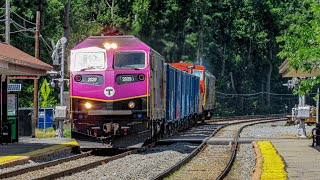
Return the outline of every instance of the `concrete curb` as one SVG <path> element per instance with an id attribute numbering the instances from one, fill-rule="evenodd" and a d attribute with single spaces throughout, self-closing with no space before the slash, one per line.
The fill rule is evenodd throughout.
<path id="1" fill-rule="evenodd" d="M 5 168 L 14 166 L 27 163 L 30 160 L 39 160 L 58 155 L 66 153 L 70 153 L 75 152 L 79 149 L 79 144 L 75 141 L 72 141 L 64 143 L 57 145 L 51 146 L 46 148 L 40 149 L 26 153 L 8 156 L 0 157 L 0 168 Z"/>

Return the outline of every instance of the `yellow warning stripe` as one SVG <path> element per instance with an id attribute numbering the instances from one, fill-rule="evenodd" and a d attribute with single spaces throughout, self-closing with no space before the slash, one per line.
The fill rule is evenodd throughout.
<path id="1" fill-rule="evenodd" d="M 270 179 L 275 179 L 279 180 L 283 179 L 287 179 L 287 174 L 285 170 L 285 165 L 281 157 L 273 146 L 271 142 L 269 141 L 260 141 L 256 143 L 260 146 L 259 147 L 263 158 L 262 168 L 263 166 L 263 171 L 261 175 L 261 180 Z"/>
<path id="2" fill-rule="evenodd" d="M 10 161 L 21 159 L 28 158 L 31 156 L 32 156 L 45 153 L 51 151 L 58 150 L 58 149 L 70 146 L 79 146 L 79 144 L 75 141 L 70 141 L 72 142 L 68 142 L 57 145 L 51 146 L 46 148 L 40 149 L 26 153 L 22 154 L 20 154 L 9 156 L 0 157 L 0 164 L 3 163 Z"/>

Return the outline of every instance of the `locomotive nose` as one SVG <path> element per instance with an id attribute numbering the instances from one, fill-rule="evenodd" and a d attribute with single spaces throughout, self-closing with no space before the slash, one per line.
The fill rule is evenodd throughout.
<path id="1" fill-rule="evenodd" d="M 105 95 L 107 100 L 114 100 L 117 94 L 116 88 L 117 89 L 115 81 L 115 76 L 116 76 L 114 71 L 108 70 L 110 71 L 105 71 L 105 75 L 103 76 L 105 76 L 104 80 L 105 78 L 104 87 L 104 95 Z"/>

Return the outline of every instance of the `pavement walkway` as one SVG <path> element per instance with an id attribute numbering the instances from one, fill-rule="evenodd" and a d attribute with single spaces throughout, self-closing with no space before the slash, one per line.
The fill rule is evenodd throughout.
<path id="1" fill-rule="evenodd" d="M 0 166 L 7 163 L 22 160 L 26 160 L 34 156 L 35 156 L 56 151 L 61 150 L 59 149 L 70 148 L 70 149 L 73 147 L 78 146 L 77 142 L 70 138 L 37 138 L 21 137 L 23 138 L 19 138 L 19 143 L 10 143 L 7 145 L 0 145 Z"/>
<path id="2" fill-rule="evenodd" d="M 279 139 L 272 139 L 271 141 L 274 146 L 278 152 L 282 157 L 286 165 L 286 168 L 288 179 L 293 180 L 300 180 L 304 179 L 309 180 L 316 180 L 320 179 L 320 147 L 311 147 L 312 140 L 308 139 L 307 140 L 303 139 L 287 139 L 283 140 Z"/>

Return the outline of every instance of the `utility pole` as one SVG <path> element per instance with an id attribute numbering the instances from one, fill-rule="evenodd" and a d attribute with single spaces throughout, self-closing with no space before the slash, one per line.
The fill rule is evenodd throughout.
<path id="1" fill-rule="evenodd" d="M 64 69 L 65 53 L 65 47 L 66 41 L 67 41 L 65 37 L 61 38 L 62 47 L 61 68 L 61 79 L 60 86 L 61 84 L 60 91 L 60 105 L 63 106 L 63 100 L 64 84 Z"/>
<path id="2" fill-rule="evenodd" d="M 35 137 L 35 130 L 37 126 L 38 118 L 38 79 L 34 79 L 34 116 L 32 122 L 32 137 Z M 40 11 L 37 11 L 36 16 L 36 24 L 35 41 L 35 58 L 38 59 L 39 59 L 39 38 L 40 20 Z"/>
<path id="3" fill-rule="evenodd" d="M 64 101 L 63 97 L 65 96 L 63 96 L 64 90 L 64 67 L 65 55 L 65 51 L 67 39 L 64 37 L 63 36 L 60 40 L 60 41 L 62 45 L 61 63 L 61 77 L 59 81 L 60 85 L 60 106 L 64 106 L 63 101 Z M 64 137 L 63 132 L 63 121 L 60 120 L 59 123 L 60 134 L 59 137 Z"/>
<path id="4" fill-rule="evenodd" d="M 10 44 L 10 0 L 6 0 L 6 10 L 5 17 L 6 15 L 5 22 L 5 27 L 6 43 L 9 44 Z"/>

